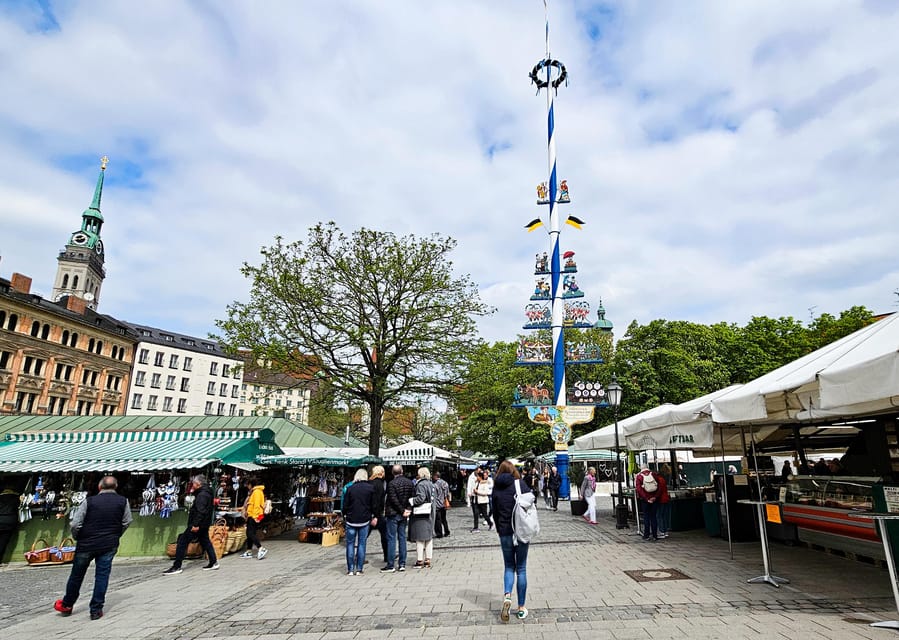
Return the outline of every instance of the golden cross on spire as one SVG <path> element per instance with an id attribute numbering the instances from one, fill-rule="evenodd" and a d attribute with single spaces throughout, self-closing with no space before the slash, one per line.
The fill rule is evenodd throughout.
<path id="1" fill-rule="evenodd" d="M 101 159 L 101 170 L 105 170 L 107 166 L 109 159 L 105 154 Z"/>

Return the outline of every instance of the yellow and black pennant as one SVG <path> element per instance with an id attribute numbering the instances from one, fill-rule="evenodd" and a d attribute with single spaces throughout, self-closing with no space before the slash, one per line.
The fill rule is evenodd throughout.
<path id="1" fill-rule="evenodd" d="M 572 215 L 566 219 L 566 223 L 580 230 L 585 223 L 580 219 Z"/>
<path id="2" fill-rule="evenodd" d="M 529 232 L 531 232 L 543 225 L 542 221 L 538 218 L 535 219 L 528 223 L 525 227 Z"/>

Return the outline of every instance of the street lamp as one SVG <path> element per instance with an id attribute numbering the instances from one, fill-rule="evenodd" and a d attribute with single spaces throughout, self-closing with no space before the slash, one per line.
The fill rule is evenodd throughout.
<path id="1" fill-rule="evenodd" d="M 615 431 L 616 465 L 617 487 L 617 502 L 615 507 L 616 529 L 628 528 L 628 509 L 623 499 L 622 479 L 620 453 L 618 422 L 618 411 L 622 396 L 622 388 L 617 381 L 617 377 L 613 376 L 612 382 L 608 386 L 606 390 L 606 395 L 609 405 L 614 409 Z"/>
<path id="2" fill-rule="evenodd" d="M 460 500 L 463 496 L 464 492 L 461 474 L 461 447 L 463 441 L 461 435 L 457 435 L 455 440 L 457 456 L 457 481 L 459 488 L 460 496 Z"/>

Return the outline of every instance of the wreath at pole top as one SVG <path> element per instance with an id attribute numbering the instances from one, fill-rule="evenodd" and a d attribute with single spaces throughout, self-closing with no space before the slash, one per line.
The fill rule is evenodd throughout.
<path id="1" fill-rule="evenodd" d="M 532 83 L 536 84 L 538 90 L 545 88 L 549 85 L 548 81 L 540 77 L 540 71 L 547 67 L 551 67 L 556 68 L 559 72 L 558 77 L 552 80 L 552 87 L 557 90 L 562 83 L 567 83 L 567 71 L 564 65 L 560 61 L 553 59 L 545 59 L 540 61 L 534 66 L 529 75 Z"/>

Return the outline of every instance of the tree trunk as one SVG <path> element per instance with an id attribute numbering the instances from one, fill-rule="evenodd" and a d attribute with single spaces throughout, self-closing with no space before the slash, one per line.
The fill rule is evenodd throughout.
<path id="1" fill-rule="evenodd" d="M 370 414 L 369 449 L 369 454 L 375 456 L 379 455 L 380 440 L 382 428 L 383 405 L 381 405 L 375 401 L 369 402 Z"/>

